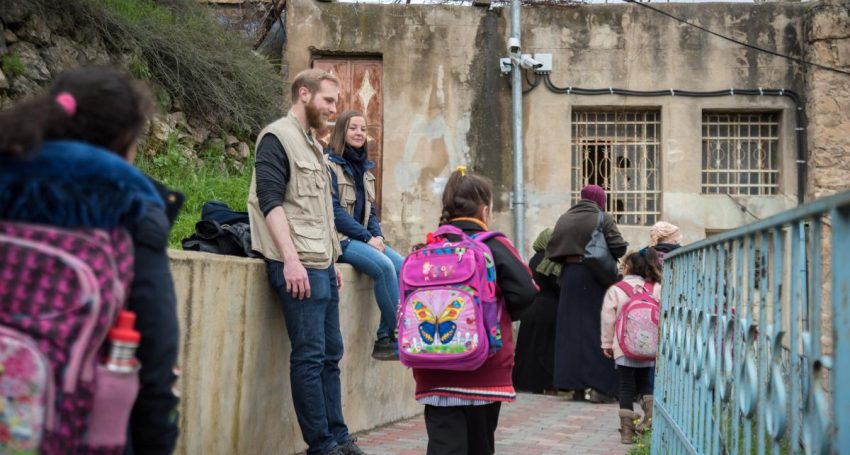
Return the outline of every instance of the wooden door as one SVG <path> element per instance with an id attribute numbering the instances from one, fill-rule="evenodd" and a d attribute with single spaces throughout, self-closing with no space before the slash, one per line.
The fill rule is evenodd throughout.
<path id="1" fill-rule="evenodd" d="M 373 171 L 376 178 L 376 210 L 380 217 L 382 193 L 382 138 L 383 128 L 382 72 L 383 66 L 381 60 L 361 58 L 317 57 L 313 59 L 312 66 L 329 72 L 335 75 L 340 81 L 340 99 L 336 109 L 338 114 L 348 110 L 355 110 L 364 113 L 366 119 L 369 157 L 375 164 Z M 318 137 L 324 144 L 328 144 L 332 130 L 332 126 L 319 132 Z M 332 125 L 335 120 L 335 115 L 331 120 Z"/>

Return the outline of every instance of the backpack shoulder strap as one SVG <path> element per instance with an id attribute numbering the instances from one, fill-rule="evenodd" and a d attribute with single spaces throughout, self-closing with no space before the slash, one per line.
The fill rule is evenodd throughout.
<path id="1" fill-rule="evenodd" d="M 628 283 L 624 280 L 622 280 L 615 284 L 615 286 L 622 290 L 622 291 L 626 293 L 627 297 L 631 299 L 635 294 L 634 288 Z"/>
<path id="2" fill-rule="evenodd" d="M 505 235 L 498 231 L 484 231 L 471 236 L 475 239 L 481 242 L 484 242 L 492 238 L 505 237 Z"/>
<path id="3" fill-rule="evenodd" d="M 436 236 L 442 236 L 446 234 L 456 235 L 462 237 L 467 237 L 465 233 L 459 228 L 450 224 L 445 224 L 440 226 L 437 230 L 432 233 Z"/>
<path id="4" fill-rule="evenodd" d="M 653 290 L 654 292 L 654 286 L 653 282 L 645 281 L 643 285 L 644 290 L 645 288 L 646 293 L 654 297 Z"/>

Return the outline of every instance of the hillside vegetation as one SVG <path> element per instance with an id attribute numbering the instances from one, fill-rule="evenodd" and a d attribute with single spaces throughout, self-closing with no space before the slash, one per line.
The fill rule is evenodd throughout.
<path id="1" fill-rule="evenodd" d="M 185 194 L 187 200 L 171 236 L 171 247 L 179 247 L 179 240 L 193 232 L 203 202 L 214 199 L 221 200 L 238 210 L 244 210 L 252 167 L 253 139 L 260 128 L 280 114 L 282 87 L 280 74 L 265 58 L 252 51 L 252 43 L 239 33 L 223 29 L 206 5 L 193 0 L 0 0 L 0 106 L 42 90 L 60 71 L 82 65 L 108 65 L 122 68 L 148 83 L 157 102 L 158 110 L 141 145 L 136 164 L 151 175 Z"/>

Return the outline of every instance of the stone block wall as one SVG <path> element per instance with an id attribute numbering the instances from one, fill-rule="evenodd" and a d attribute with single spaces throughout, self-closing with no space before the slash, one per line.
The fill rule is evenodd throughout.
<path id="1" fill-rule="evenodd" d="M 812 200 L 850 189 L 850 76 L 814 67 L 808 67 L 806 82 L 806 112 L 808 119 L 808 162 L 807 199 Z M 824 0 L 814 5 L 808 16 L 806 37 L 807 41 L 807 59 L 813 62 L 850 72 L 850 0 Z M 831 257 L 831 244 L 825 241 L 822 247 L 822 261 L 823 287 L 811 291 L 820 293 L 824 303 L 822 318 L 822 345 L 825 354 L 830 354 L 833 346 L 831 329 L 832 313 L 830 280 L 832 276 Z M 829 237 L 831 224 L 827 221 L 824 225 L 824 239 Z"/>
<path id="2" fill-rule="evenodd" d="M 811 200 L 850 188 L 850 75 L 837 73 L 809 66 L 807 70 L 806 88 L 808 127 L 809 170 L 807 194 Z M 850 72 L 850 1 L 827 0 L 818 3 L 812 9 L 807 25 L 807 56 L 810 61 Z"/>

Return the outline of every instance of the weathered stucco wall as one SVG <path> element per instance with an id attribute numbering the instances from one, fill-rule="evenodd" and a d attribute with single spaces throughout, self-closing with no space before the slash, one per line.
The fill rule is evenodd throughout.
<path id="1" fill-rule="evenodd" d="M 509 152 L 510 135 L 502 126 L 506 87 L 491 67 L 497 59 L 504 31 L 504 21 L 499 10 L 489 12 L 485 9 L 444 6 L 378 5 L 332 3 L 320 4 L 310 0 L 297 0 L 289 3 L 287 22 L 289 77 L 310 66 L 312 56 L 318 54 L 381 55 L 383 59 L 384 141 L 384 178 L 382 224 L 387 237 L 405 250 L 411 236 L 424 239 L 424 233 L 432 229 L 439 216 L 440 181 L 457 165 L 469 163 L 483 154 L 472 154 L 471 147 L 491 150 L 483 164 L 499 184 L 506 169 L 498 164 Z M 474 134 L 470 131 L 487 131 L 487 135 Z"/>
<path id="2" fill-rule="evenodd" d="M 512 165 L 509 80 L 499 75 L 498 58 L 504 56 L 509 16 L 508 10 L 447 6 L 325 4 L 307 0 L 292 0 L 288 8 L 288 77 L 309 66 L 313 54 L 381 55 L 384 62 L 384 188 L 382 218 L 388 237 L 402 247 L 433 228 L 438 218 L 441 182 L 457 164 L 466 164 L 493 179 L 497 186 L 495 228 L 511 233 L 510 198 Z M 541 86 L 524 97 L 525 172 L 527 184 L 527 244 L 570 206 L 570 122 L 572 109 L 579 107 L 649 107 L 661 110 L 661 217 L 683 226 L 686 242 L 704 237 L 707 231 L 726 230 L 796 205 L 797 193 L 792 105 L 787 99 L 738 96 L 708 99 L 675 97 L 639 98 L 616 96 L 579 97 L 553 94 Z M 552 52 L 555 66 L 551 78 L 556 85 L 598 88 L 714 90 L 732 88 L 781 88 L 805 91 L 801 69 L 785 60 L 742 48 L 633 5 L 586 5 L 573 8 L 523 8 L 523 47 L 526 52 Z M 701 168 L 701 117 L 702 109 L 779 110 L 781 122 L 781 171 L 779 195 L 768 197 L 735 197 L 700 194 Z M 701 25 L 736 38 L 793 55 L 802 54 L 804 5 L 779 3 L 775 4 L 685 4 L 660 6 L 676 15 L 697 20 Z M 649 236 L 647 227 L 627 226 L 622 229 L 633 245 L 643 244 Z"/>
<path id="3" fill-rule="evenodd" d="M 261 261 L 209 254 L 171 250 L 170 254 L 177 294 L 181 331 L 180 361 L 182 373 L 178 386 L 182 396 L 180 415 L 181 437 L 178 444 L 178 453 L 187 455 L 274 454 L 292 454 L 305 449 L 292 404 L 289 376 L 290 347 L 281 309 L 266 278 L 265 264 Z M 345 348 L 341 368 L 343 411 L 351 433 L 360 431 L 418 414 L 423 409 L 413 399 L 414 385 L 410 371 L 397 362 L 379 362 L 372 359 L 371 354 L 379 314 L 373 298 L 372 281 L 343 264 L 342 269 L 345 282 L 340 304 L 340 319 Z"/>

